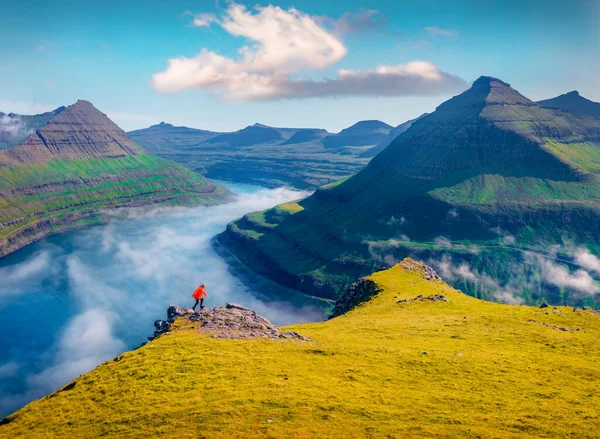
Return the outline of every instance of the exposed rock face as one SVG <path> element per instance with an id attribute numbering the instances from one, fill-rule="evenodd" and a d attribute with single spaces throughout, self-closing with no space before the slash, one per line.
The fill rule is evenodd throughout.
<path id="1" fill-rule="evenodd" d="M 87 101 L 80 101 L 66 108 L 62 107 L 53 112 L 35 116 L 20 116 L 27 129 L 35 126 L 36 131 L 14 148 L 0 151 L 0 257 L 18 249 L 37 239 L 66 230 L 106 221 L 125 214 L 122 209 L 163 204 L 177 205 L 214 204 L 229 197 L 226 191 L 181 166 L 148 154 L 104 114 Z M 18 116 L 9 114 L 11 118 Z"/>
<path id="2" fill-rule="evenodd" d="M 259 315 L 255 311 L 237 304 L 229 303 L 222 307 L 212 308 L 205 308 L 195 312 L 187 308 L 179 308 L 175 305 L 171 305 L 167 310 L 168 321 L 158 320 L 154 323 L 156 330 L 148 339 L 152 340 L 170 330 L 175 319 L 182 317 L 191 322 L 199 323 L 198 331 L 205 333 L 215 338 L 239 339 L 256 338 L 266 338 L 274 340 L 299 340 L 308 341 L 311 340 L 295 332 L 282 330 L 267 319 Z"/>
<path id="3" fill-rule="evenodd" d="M 400 264 L 401 265 L 408 270 L 413 271 L 419 271 L 423 278 L 427 280 L 432 280 L 434 281 L 439 280 L 443 279 L 430 267 L 422 263 L 413 260 L 409 258 L 405 258 Z"/>
<path id="4" fill-rule="evenodd" d="M 363 278 L 351 285 L 348 289 L 336 303 L 330 318 L 333 318 L 346 313 L 355 307 L 369 300 L 381 292 L 378 286 L 374 282 L 367 278 Z M 406 269 L 412 271 L 417 271 L 425 279 L 431 281 L 443 280 L 431 267 L 406 257 L 400 264 Z M 425 297 L 419 296 L 409 301 L 432 301 L 436 302 L 448 300 L 442 295 L 434 295 Z"/>
<path id="5" fill-rule="evenodd" d="M 19 146 L 7 151 L 0 153 L 0 165 L 8 166 L 22 164 L 34 164 L 46 162 L 54 158 L 82 158 L 121 157 L 137 154 L 140 150 L 122 129 L 121 129 L 89 102 L 80 100 L 51 118 L 48 124 L 25 139 Z"/>
<path id="6" fill-rule="evenodd" d="M 381 292 L 381 291 L 375 283 L 369 279 L 363 278 L 351 285 L 348 289 L 336 303 L 330 317 L 333 318 L 346 313 L 358 305 L 367 301 Z"/>

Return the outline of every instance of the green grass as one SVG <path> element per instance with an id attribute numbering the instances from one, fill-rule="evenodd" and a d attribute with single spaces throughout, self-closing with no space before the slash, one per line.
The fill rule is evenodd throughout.
<path id="1" fill-rule="evenodd" d="M 237 340 L 213 339 L 199 333 L 194 324 L 178 321 L 177 330 L 137 350 L 126 353 L 75 380 L 68 388 L 30 404 L 9 418 L 0 428 L 0 437 L 13 438 L 113 437 L 242 438 L 484 438 L 596 437 L 600 422 L 600 352 L 598 348 L 600 317 L 595 313 L 563 307 L 542 309 L 485 302 L 463 295 L 441 282 L 428 282 L 416 273 L 398 266 L 371 276 L 384 292 L 347 314 L 326 322 L 289 327 L 314 340 L 310 342 L 275 342 L 267 340 Z M 419 302 L 397 303 L 400 299 L 411 299 L 419 295 L 444 294 L 450 302 Z M 551 327 L 568 327 L 568 333 Z"/>
<path id="2" fill-rule="evenodd" d="M 214 185 L 202 177 L 179 165 L 149 154 L 144 153 L 120 158 L 55 159 L 44 164 L 9 167 L 0 167 L 0 223 L 4 226 L 0 230 L 0 255 L 13 251 L 34 240 L 62 230 L 106 220 L 109 216 L 106 211 L 122 207 L 142 206 L 160 203 L 185 205 L 198 203 L 213 204 L 226 199 L 229 193 L 222 188 Z"/>

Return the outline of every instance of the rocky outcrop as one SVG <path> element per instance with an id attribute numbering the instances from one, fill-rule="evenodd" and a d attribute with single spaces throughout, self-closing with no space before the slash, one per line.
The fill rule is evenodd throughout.
<path id="1" fill-rule="evenodd" d="M 346 313 L 359 305 L 368 301 L 382 291 L 376 283 L 367 278 L 363 278 L 351 285 L 348 289 L 336 303 L 330 317 L 333 318 Z M 413 260 L 408 257 L 398 264 L 410 271 L 417 271 L 425 280 L 432 281 L 438 281 L 443 279 L 430 267 L 422 263 Z M 419 296 L 409 301 L 432 301 L 436 302 L 448 300 L 442 295 L 434 295 L 425 297 Z"/>
<path id="2" fill-rule="evenodd" d="M 171 330 L 176 319 L 181 318 L 188 322 L 194 323 L 193 328 L 197 322 L 197 330 L 214 338 L 239 339 L 264 338 L 281 341 L 290 340 L 310 341 L 310 339 L 292 331 L 282 330 L 267 319 L 259 315 L 254 311 L 239 304 L 229 303 L 222 307 L 212 308 L 206 308 L 196 311 L 186 308 L 179 308 L 175 305 L 171 305 L 167 311 L 167 321 L 159 320 L 154 322 L 155 329 L 154 333 L 148 337 L 150 341 Z"/>
<path id="3" fill-rule="evenodd" d="M 400 264 L 407 270 L 420 272 L 420 274 L 424 279 L 433 281 L 442 280 L 442 278 L 429 266 L 419 262 L 415 261 L 410 258 L 405 258 Z"/>
<path id="4" fill-rule="evenodd" d="M 352 284 L 348 289 L 336 303 L 330 317 L 333 318 L 346 313 L 360 304 L 366 302 L 381 292 L 380 288 L 378 287 L 376 283 L 367 278 L 363 278 Z"/>

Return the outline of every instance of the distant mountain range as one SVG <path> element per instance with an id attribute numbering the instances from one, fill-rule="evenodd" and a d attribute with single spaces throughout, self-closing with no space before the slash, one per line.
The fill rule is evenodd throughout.
<path id="1" fill-rule="evenodd" d="M 401 134 L 405 132 L 415 121 L 427 115 L 427 112 L 417 118 L 410 120 L 399 125 L 391 129 L 385 139 L 375 146 L 363 152 L 359 157 L 372 158 L 378 154 L 386 148 Z"/>
<path id="2" fill-rule="evenodd" d="M 600 103 L 594 102 L 581 96 L 578 91 L 572 91 L 570 92 L 551 99 L 543 100 L 536 103 L 547 108 L 555 108 L 579 114 L 597 117 L 600 117 Z"/>
<path id="3" fill-rule="evenodd" d="M 0 257 L 44 236 L 84 225 L 101 222 L 118 214 L 117 208 L 150 205 L 159 203 L 180 204 L 200 203 L 211 204 L 226 200 L 230 195 L 225 189 L 179 165 L 149 154 L 133 142 L 129 136 L 88 101 L 79 101 L 71 106 L 59 108 L 53 112 L 35 116 L 18 116 L 29 130 L 36 129 L 17 146 L 0 152 Z"/>
<path id="4" fill-rule="evenodd" d="M 434 112 L 414 122 L 360 172 L 343 182 L 325 187 L 300 203 L 246 216 L 228 227 L 218 240 L 252 269 L 294 289 L 326 298 L 335 298 L 358 278 L 407 256 L 439 264 L 454 285 L 475 296 L 490 299 L 499 298 L 536 303 L 543 299 L 555 303 L 600 305 L 598 273 L 590 269 L 587 289 L 570 278 L 577 269 L 575 252 L 600 256 L 600 119 L 571 112 L 546 108 L 531 101 L 500 80 L 481 76 L 469 90 L 440 105 Z"/>
<path id="5" fill-rule="evenodd" d="M 335 134 L 316 128 L 290 128 L 272 127 L 257 123 L 235 132 L 222 133 L 178 127 L 163 123 L 129 133 L 134 140 L 152 152 L 186 166 L 211 178 L 228 179 L 271 186 L 287 185 L 303 189 L 313 189 L 349 176 L 362 169 L 373 155 L 365 152 L 389 138 L 394 128 L 380 121 L 362 121 Z"/>

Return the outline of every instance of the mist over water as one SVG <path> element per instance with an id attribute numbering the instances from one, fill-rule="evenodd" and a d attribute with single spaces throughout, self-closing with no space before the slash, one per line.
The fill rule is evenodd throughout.
<path id="1" fill-rule="evenodd" d="M 0 320 L 2 324 L 0 339 L 0 417 L 5 416 L 28 402 L 51 392 L 101 363 L 141 344 L 153 330 L 153 320 L 165 317 L 167 305 L 192 306 L 191 293 L 201 283 L 206 283 L 209 296 L 205 304 L 211 308 L 232 301 L 250 307 L 279 325 L 319 320 L 323 318 L 323 312 L 308 302 L 304 304 L 259 300 L 275 286 L 267 283 L 245 283 L 233 275 L 224 261 L 211 247 L 210 240 L 232 220 L 252 211 L 265 209 L 280 203 L 304 197 L 307 193 L 283 189 L 265 189 L 250 185 L 227 184 L 239 196 L 236 201 L 222 206 L 189 208 L 164 208 L 125 220 L 60 234 L 38 242 L 0 260 Z"/>

